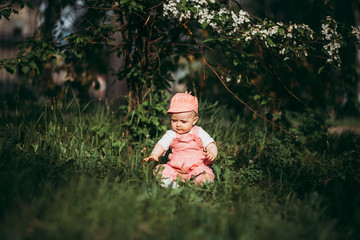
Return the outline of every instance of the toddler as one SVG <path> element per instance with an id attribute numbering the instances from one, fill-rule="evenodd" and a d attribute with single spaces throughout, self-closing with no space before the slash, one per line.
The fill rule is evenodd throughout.
<path id="1" fill-rule="evenodd" d="M 172 130 L 168 130 L 155 146 L 150 156 L 145 158 L 144 161 L 159 161 L 159 157 L 163 155 L 170 147 L 172 151 L 169 155 L 169 161 L 165 164 L 157 165 L 153 174 L 161 174 L 162 186 L 166 187 L 168 186 L 177 187 L 176 181 L 179 177 L 182 182 L 186 180 L 192 181 L 196 184 L 200 184 L 206 182 L 212 182 L 215 176 L 210 166 L 217 156 L 217 148 L 214 139 L 209 136 L 202 128 L 195 125 L 198 120 L 198 99 L 189 93 L 185 92 L 174 95 L 171 101 L 167 114 L 171 114 L 171 124 Z"/>

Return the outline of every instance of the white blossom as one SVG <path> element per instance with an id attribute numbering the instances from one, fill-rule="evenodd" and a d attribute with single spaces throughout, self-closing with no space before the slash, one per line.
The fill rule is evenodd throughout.
<path id="1" fill-rule="evenodd" d="M 360 41 L 360 26 L 354 27 L 355 26 L 351 26 L 352 30 L 352 32 L 351 33 L 355 36 L 358 41 Z"/>
<path id="2" fill-rule="evenodd" d="M 327 60 L 328 63 L 332 63 L 336 61 L 340 60 L 339 51 L 341 47 L 342 37 L 337 32 L 337 25 L 335 21 L 329 16 L 327 16 L 326 19 L 328 22 L 321 25 L 322 31 L 321 29 L 321 34 L 323 34 L 323 40 L 328 41 L 328 43 L 323 45 L 323 49 L 324 51 L 329 57 Z"/>
<path id="3" fill-rule="evenodd" d="M 241 9 L 239 12 L 230 11 L 227 7 L 223 7 L 215 11 L 210 8 L 209 5 L 217 2 L 214 0 L 187 0 L 185 3 L 187 8 L 177 7 L 184 4 L 182 0 L 167 0 L 163 5 L 163 15 L 169 18 L 181 21 L 189 19 L 194 19 L 201 25 L 209 27 L 215 32 L 228 37 L 234 41 L 242 41 L 246 42 L 254 40 L 262 41 L 266 47 L 275 49 L 279 54 L 284 56 L 284 61 L 288 60 L 291 55 L 297 57 L 308 56 L 307 48 L 301 45 L 305 42 L 314 39 L 314 32 L 307 24 L 285 24 L 281 22 L 274 23 L 268 20 L 260 21 L 251 17 L 247 12 Z M 321 35 L 320 40 L 324 41 L 323 50 L 328 56 L 328 62 L 340 62 L 339 52 L 342 42 L 342 37 L 337 32 L 337 24 L 331 17 L 327 16 L 326 21 L 321 26 Z M 360 43 L 360 26 L 352 27 L 352 33 Z M 231 78 L 225 77 L 225 81 L 231 81 Z"/>
<path id="4" fill-rule="evenodd" d="M 245 41 L 248 41 L 252 39 L 251 36 L 246 36 L 245 39 Z"/>
<path id="5" fill-rule="evenodd" d="M 273 26 L 268 30 L 270 31 L 268 31 L 270 36 L 272 36 L 278 33 L 278 31 L 279 27 L 277 26 Z"/>
<path id="6" fill-rule="evenodd" d="M 330 24 L 322 24 L 321 27 L 322 28 L 321 32 L 325 37 L 326 40 L 330 40 L 332 36 L 331 31 L 329 25 Z"/>
<path id="7" fill-rule="evenodd" d="M 237 84 L 241 84 L 240 83 L 242 79 L 242 75 L 241 74 L 238 76 L 237 83 Z"/>

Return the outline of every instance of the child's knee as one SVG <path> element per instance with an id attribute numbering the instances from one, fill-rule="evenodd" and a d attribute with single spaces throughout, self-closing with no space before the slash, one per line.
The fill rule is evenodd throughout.
<path id="1" fill-rule="evenodd" d="M 195 177 L 194 181 L 196 184 L 209 183 L 214 181 L 215 176 L 212 172 L 204 171 L 203 173 L 197 174 L 199 175 Z"/>
<path id="2" fill-rule="evenodd" d="M 166 164 L 163 164 L 156 166 L 153 173 L 156 176 L 160 176 L 161 179 L 166 178 L 170 178 L 174 180 L 176 180 L 178 175 L 178 172 L 170 166 Z"/>

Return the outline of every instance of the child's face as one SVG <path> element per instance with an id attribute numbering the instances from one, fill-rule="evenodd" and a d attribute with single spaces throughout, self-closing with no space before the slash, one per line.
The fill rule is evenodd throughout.
<path id="1" fill-rule="evenodd" d="M 189 132 L 193 126 L 194 125 L 195 125 L 198 119 L 195 112 L 193 111 L 189 111 L 191 112 L 176 113 L 172 113 L 171 116 L 171 125 L 173 130 L 179 134 L 184 134 Z"/>

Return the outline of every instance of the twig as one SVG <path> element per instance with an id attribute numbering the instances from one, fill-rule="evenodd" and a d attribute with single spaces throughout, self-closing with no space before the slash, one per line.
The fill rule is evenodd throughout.
<path id="1" fill-rule="evenodd" d="M 199 47 L 202 55 L 202 59 L 203 63 L 211 69 L 211 70 L 221 82 L 227 91 L 233 96 L 241 103 L 251 111 L 261 118 L 265 120 L 267 122 L 278 128 L 282 131 L 290 135 L 295 138 L 298 138 L 298 136 L 292 134 L 275 123 L 265 117 L 257 112 L 230 90 L 226 84 L 219 75 L 213 67 L 206 61 L 204 53 L 201 45 L 198 40 L 194 37 L 192 32 L 191 31 L 186 25 L 187 24 L 183 24 L 184 28 L 188 31 L 191 37 L 192 37 Z"/>

